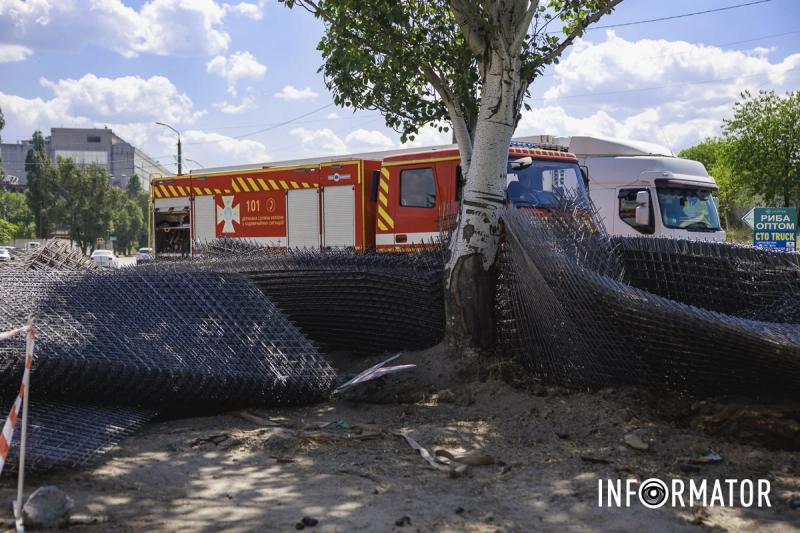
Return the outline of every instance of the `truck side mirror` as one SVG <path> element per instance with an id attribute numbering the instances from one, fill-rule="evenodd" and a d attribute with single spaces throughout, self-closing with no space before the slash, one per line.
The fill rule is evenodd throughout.
<path id="1" fill-rule="evenodd" d="M 589 185 L 589 171 L 588 166 L 582 165 L 580 168 L 582 176 L 583 181 L 586 188 L 588 191 Z"/>
<path id="2" fill-rule="evenodd" d="M 645 227 L 650 226 L 650 197 L 648 191 L 638 191 L 636 197 L 636 203 L 638 204 L 635 211 L 635 221 L 637 226 Z"/>

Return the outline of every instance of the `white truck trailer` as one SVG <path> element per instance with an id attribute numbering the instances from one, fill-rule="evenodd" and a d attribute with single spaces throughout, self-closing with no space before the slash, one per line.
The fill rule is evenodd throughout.
<path id="1" fill-rule="evenodd" d="M 561 145 L 576 155 L 588 181 L 589 195 L 600 214 L 609 234 L 624 236 L 652 236 L 711 241 L 725 241 L 725 233 L 721 228 L 717 205 L 713 196 L 719 188 L 700 162 L 675 157 L 668 148 L 653 143 L 631 140 L 584 136 L 560 137 L 543 135 L 519 139 L 526 141 Z"/>

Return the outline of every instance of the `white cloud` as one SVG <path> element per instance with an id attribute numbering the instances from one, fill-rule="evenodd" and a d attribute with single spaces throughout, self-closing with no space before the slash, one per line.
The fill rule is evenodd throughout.
<path id="1" fill-rule="evenodd" d="M 274 97 L 288 101 L 307 100 L 318 98 L 318 93 L 314 92 L 309 86 L 304 89 L 298 89 L 292 85 L 286 85 L 278 92 L 274 94 Z"/>
<path id="2" fill-rule="evenodd" d="M 230 37 L 222 28 L 226 7 L 213 0 L 149 0 L 138 10 L 124 4 L 121 0 L 39 0 L 30 1 L 16 0 L 2 0 L 0 4 L 0 34 L 5 42 L 35 48 L 39 47 L 54 50 L 77 50 L 88 45 L 109 49 L 125 57 L 132 57 L 142 53 L 165 55 L 211 55 L 223 52 L 228 48 Z"/>
<path id="3" fill-rule="evenodd" d="M 257 3 L 245 2 L 244 1 L 230 7 L 231 10 L 236 13 L 251 19 L 258 21 L 263 18 L 263 11 L 265 3 L 263 0 Z"/>
<path id="4" fill-rule="evenodd" d="M 223 113 L 228 114 L 240 114 L 257 109 L 258 107 L 253 96 L 245 96 L 239 104 L 224 101 L 213 105 Z"/>
<path id="5" fill-rule="evenodd" d="M 37 129 L 47 130 L 51 127 L 84 127 L 149 123 L 162 120 L 177 125 L 190 123 L 205 113 L 195 111 L 189 96 L 179 91 L 166 77 L 156 76 L 147 79 L 134 76 L 128 76 L 112 79 L 88 74 L 79 79 L 69 79 L 53 82 L 45 79 L 41 80 L 42 85 L 53 93 L 51 98 L 26 98 L 15 95 L 0 93 L 0 106 L 5 114 L 9 129 L 18 132 L 31 132 Z"/>
<path id="6" fill-rule="evenodd" d="M 0 44 L 0 63 L 9 62 L 24 61 L 29 56 L 33 54 L 33 50 L 28 47 L 17 45 Z"/>
<path id="7" fill-rule="evenodd" d="M 340 118 L 340 116 L 338 113 L 334 112 L 330 113 L 329 113 L 326 118 L 329 120 L 334 120 Z"/>
<path id="8" fill-rule="evenodd" d="M 227 57 L 221 56 L 217 56 L 207 63 L 206 67 L 207 72 L 218 75 L 226 79 L 228 83 L 228 91 L 235 96 L 237 82 L 241 79 L 262 79 L 268 68 L 257 61 L 255 57 L 249 52 L 237 52 Z"/>
<path id="9" fill-rule="evenodd" d="M 331 130 L 327 128 L 312 130 L 300 127 L 291 130 L 290 135 L 298 137 L 304 150 L 309 153 L 318 154 L 344 154 L 348 152 L 348 148 L 345 142 Z"/>
<path id="10" fill-rule="evenodd" d="M 554 69 L 555 84 L 544 93 L 544 97 L 528 100 L 534 109 L 523 113 L 516 135 L 544 134 L 567 135 L 603 135 L 644 140 L 671 146 L 675 151 L 721 132 L 722 119 L 731 115 L 733 105 L 742 90 L 774 89 L 780 92 L 796 87 L 800 82 L 800 54 L 790 55 L 773 63 L 769 58 L 770 51 L 756 49 L 748 51 L 724 50 L 717 47 L 678 41 L 650 40 L 628 41 L 608 31 L 603 42 L 593 43 L 585 40 L 577 42 L 569 54 Z M 709 80 L 720 80 L 713 83 L 701 83 Z"/>
<path id="11" fill-rule="evenodd" d="M 345 142 L 351 150 L 356 150 L 362 147 L 367 148 L 389 149 L 394 147 L 394 141 L 378 130 L 357 129 L 347 135 L 345 139 Z"/>
<path id="12" fill-rule="evenodd" d="M 153 76 L 147 79 L 136 76 L 127 76 L 111 79 L 88 74 L 79 79 L 67 79 L 54 82 L 41 78 L 41 84 L 45 87 L 51 89 L 54 95 L 54 102 L 64 108 L 70 115 L 99 120 L 131 121 L 158 120 L 167 122 L 186 123 L 191 122 L 204 113 L 194 111 L 190 98 L 175 87 L 170 80 L 162 76 Z"/>
<path id="13" fill-rule="evenodd" d="M 272 159 L 267 152 L 265 145 L 260 142 L 249 139 L 238 139 L 220 134 L 198 130 L 188 130 L 182 133 L 182 138 L 186 152 L 190 157 L 194 154 L 198 154 L 197 159 L 206 167 L 266 162 Z"/>
<path id="14" fill-rule="evenodd" d="M 567 57 L 553 68 L 558 84 L 545 91 L 544 102 L 588 101 L 583 96 L 594 94 L 608 105 L 640 107 L 680 99 L 687 101 L 726 101 L 737 96 L 744 88 L 756 88 L 765 84 L 784 85 L 793 77 L 797 80 L 797 73 L 792 73 L 800 64 L 800 54 L 789 55 L 780 63 L 771 63 L 764 50 L 739 51 L 688 42 L 644 39 L 631 42 L 608 30 L 605 42 L 595 43 L 584 40 L 577 42 Z"/>

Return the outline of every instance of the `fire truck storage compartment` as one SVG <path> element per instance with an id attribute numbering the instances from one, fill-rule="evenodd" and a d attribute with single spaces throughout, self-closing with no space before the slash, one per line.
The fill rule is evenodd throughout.
<path id="1" fill-rule="evenodd" d="M 154 250 L 156 254 L 179 254 L 184 255 L 190 253 L 190 219 L 188 198 L 177 198 L 173 199 L 159 199 L 154 202 L 154 219 L 155 235 Z"/>
<path id="2" fill-rule="evenodd" d="M 324 246 L 332 248 L 350 248 L 355 247 L 355 187 L 351 185 L 326 187 L 322 191 L 323 201 L 323 230 Z"/>
<path id="3" fill-rule="evenodd" d="M 307 189 L 288 190 L 287 195 L 287 217 L 288 233 L 287 246 L 293 248 L 320 248 L 319 207 L 319 188 Z"/>
<path id="4" fill-rule="evenodd" d="M 216 207 L 215 196 L 210 195 L 206 196 L 197 196 L 194 200 L 194 237 L 196 242 L 201 244 L 212 241 L 216 238 L 216 216 L 215 209 Z"/>

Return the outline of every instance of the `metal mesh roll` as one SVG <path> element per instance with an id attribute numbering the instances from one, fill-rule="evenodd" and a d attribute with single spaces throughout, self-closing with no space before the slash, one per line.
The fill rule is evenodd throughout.
<path id="1" fill-rule="evenodd" d="M 341 350 L 359 354 L 371 354 L 408 349 L 422 349 L 439 343 L 444 335 L 443 282 L 443 263 L 440 251 L 420 251 L 412 253 L 392 253 L 356 252 L 345 250 L 305 250 L 275 251 L 248 243 L 222 239 L 208 244 L 203 248 L 204 259 L 175 263 L 156 264 L 140 267 L 153 271 L 196 271 L 241 273 L 257 286 L 312 340 L 327 350 Z"/>
<path id="2" fill-rule="evenodd" d="M 42 398 L 91 400 L 115 404 L 214 409 L 243 404 L 280 404 L 294 402 L 310 402 L 324 398 L 333 385 L 335 372 L 302 333 L 250 282 L 238 274 L 206 272 L 160 272 L 136 269 L 116 271 L 0 273 L 0 329 L 22 324 L 30 313 L 35 316 L 37 333 L 36 358 L 32 371 Z M 0 391 L 18 388 L 23 339 L 18 338 L 0 344 Z"/>
<path id="3" fill-rule="evenodd" d="M 92 462 L 156 415 L 155 410 L 135 407 L 112 406 L 78 402 L 44 401 L 33 399 L 30 404 L 26 453 L 26 472 L 40 472 L 57 468 L 77 468 Z M 19 427 L 9 456 L 6 468 L 15 472 L 18 467 L 19 445 Z M 2 405 L 12 402 L 14 398 L 5 398 Z"/>
<path id="4" fill-rule="evenodd" d="M 769 252 L 728 245 L 652 239 L 611 239 L 603 232 L 602 225 L 586 206 L 567 199 L 544 218 L 524 209 L 508 209 L 502 214 L 508 235 L 501 257 L 501 282 L 498 294 L 498 331 L 503 345 L 539 376 L 570 386 L 587 387 L 627 384 L 666 388 L 698 395 L 741 394 L 768 396 L 792 396 L 800 389 L 800 327 L 797 323 L 800 269 L 797 254 Z M 781 304 L 776 316 L 769 312 L 770 302 Z"/>

